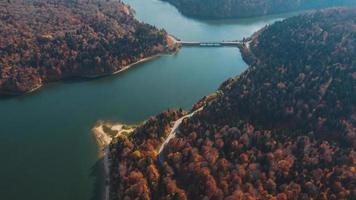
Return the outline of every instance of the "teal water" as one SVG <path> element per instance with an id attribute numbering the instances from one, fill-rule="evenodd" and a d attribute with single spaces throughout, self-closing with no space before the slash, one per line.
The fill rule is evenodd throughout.
<path id="1" fill-rule="evenodd" d="M 137 66 L 121 74 L 89 81 L 68 81 L 52 83 L 38 91 L 28 95 L 12 98 L 0 99 L 0 155 L 3 159 L 0 164 L 0 200 L 82 200 L 97 199 L 96 181 L 98 176 L 97 169 L 97 151 L 94 139 L 89 131 L 98 119 L 120 121 L 128 123 L 138 123 L 150 116 L 172 107 L 188 109 L 203 96 L 215 91 L 220 84 L 228 78 L 239 74 L 247 68 L 237 48 L 183 48 L 177 55 L 165 56 Z M 238 39 L 249 36 L 255 31 L 262 27 L 286 16 L 276 16 L 250 19 L 221 21 L 199 21 L 183 17 L 175 8 L 168 4 L 157 0 L 126 0 L 136 11 L 137 17 L 142 21 L 153 24 L 160 28 L 164 28 L 173 35 L 185 40 L 214 41 Z"/>

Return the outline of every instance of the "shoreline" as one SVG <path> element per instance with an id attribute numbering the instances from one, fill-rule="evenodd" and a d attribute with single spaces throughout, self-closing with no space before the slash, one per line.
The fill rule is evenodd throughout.
<path id="1" fill-rule="evenodd" d="M 104 185 L 102 200 L 110 200 L 110 166 L 111 164 L 109 156 L 110 152 L 110 145 L 112 140 L 119 136 L 123 134 L 129 134 L 134 130 L 136 126 L 123 124 L 124 123 L 114 122 L 97 121 L 96 125 L 91 129 L 91 131 L 96 141 L 97 146 L 98 150 L 98 157 L 99 159 L 103 159 L 102 165 L 103 169 L 103 173 Z M 110 134 L 104 131 L 108 129 L 111 133 Z"/>
<path id="2" fill-rule="evenodd" d="M 44 84 L 42 83 L 33 88 L 27 91 L 23 92 L 18 92 L 4 91 L 0 91 L 0 97 L 7 97 L 18 96 L 32 93 L 38 90 L 44 86 Z"/>
<path id="3" fill-rule="evenodd" d="M 250 66 L 255 62 L 257 61 L 256 58 L 252 52 L 250 46 L 250 42 L 251 44 L 252 40 L 249 40 L 242 44 L 238 45 L 238 47 L 240 50 L 241 56 L 244 62 L 249 66 Z"/>
<path id="4" fill-rule="evenodd" d="M 73 76 L 70 78 L 66 78 L 58 80 L 59 81 L 60 81 L 67 79 L 71 79 L 76 77 L 86 79 L 95 79 L 109 76 L 116 75 L 127 70 L 136 65 L 153 60 L 154 59 L 162 56 L 167 54 L 161 53 L 159 54 L 148 57 L 143 58 L 122 68 L 116 71 L 109 73 L 94 75 L 87 75 Z M 47 83 L 56 82 L 58 81 L 49 81 L 44 84 L 43 83 L 27 91 L 23 92 L 22 92 L 0 91 L 0 97 L 12 97 L 24 95 L 33 93 L 33 92 L 37 91 L 47 84 Z"/>
<path id="5" fill-rule="evenodd" d="M 103 169 L 103 173 L 104 185 L 102 200 L 109 200 L 110 198 L 110 194 L 109 196 L 110 190 L 110 169 L 109 150 L 109 146 L 112 140 L 112 138 L 107 134 L 103 131 L 102 127 L 103 125 L 102 124 L 98 126 L 96 125 L 92 130 L 94 136 L 97 144 L 98 150 L 98 155 L 99 159 L 103 159 L 102 165 Z"/>
<path id="6" fill-rule="evenodd" d="M 94 79 L 109 76 L 118 74 L 127 70 L 136 65 L 147 62 L 162 56 L 167 54 L 163 53 L 160 53 L 155 55 L 143 58 L 137 61 L 125 66 L 122 68 L 118 70 L 114 71 L 110 73 L 101 74 L 95 75 L 84 75 L 78 76 L 82 78 Z"/>
<path id="7" fill-rule="evenodd" d="M 137 61 L 127 65 L 118 70 L 108 73 L 93 75 L 77 75 L 79 76 L 74 75 L 70 77 L 69 75 L 68 79 L 76 78 L 93 79 L 119 74 L 135 66 L 152 60 L 166 55 L 172 55 L 177 54 L 181 46 L 179 44 L 179 40 L 175 37 L 171 35 L 167 34 L 167 42 L 169 39 L 173 42 L 170 47 L 166 51 L 150 56 L 142 58 L 138 60 Z M 1 91 L 0 89 L 0 97 L 7 97 L 18 96 L 32 93 L 40 89 L 48 83 L 53 82 L 57 82 L 55 81 L 50 81 L 43 83 L 43 82 L 37 86 L 29 90 L 24 92 L 6 91 Z M 59 81 L 63 80 L 68 78 L 61 78 Z"/>
<path id="8" fill-rule="evenodd" d="M 251 45 L 252 42 L 256 43 L 256 40 L 258 43 L 258 38 L 261 33 L 267 28 L 265 26 L 254 33 L 249 37 L 245 39 L 242 44 L 238 45 L 238 47 L 240 50 L 243 61 L 249 66 L 251 66 L 259 61 L 258 57 L 256 56 L 252 50 Z"/>

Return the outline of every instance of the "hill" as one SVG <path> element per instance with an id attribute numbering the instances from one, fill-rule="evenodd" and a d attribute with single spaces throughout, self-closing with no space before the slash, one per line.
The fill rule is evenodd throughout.
<path id="1" fill-rule="evenodd" d="M 356 195 L 356 71 L 355 59 L 356 31 L 356 9 L 347 9 L 343 8 L 314 12 L 291 18 L 267 27 L 254 36 L 252 42 L 246 43 L 244 54 L 253 54 L 253 59 L 249 60 L 250 68 L 241 75 L 223 83 L 217 93 L 197 103 L 193 108 L 201 108 L 190 117 L 179 111 L 170 111 L 153 118 L 142 125 L 131 136 L 119 138 L 110 145 L 111 168 L 111 199 L 227 199 L 274 199 L 278 200 L 297 199 L 353 199 Z M 170 133 L 175 133 L 162 152 L 158 151 L 164 140 Z M 173 125 L 178 126 L 178 130 L 172 130 Z"/>
<path id="2" fill-rule="evenodd" d="M 93 1 L 71 0 L 48 1 L 40 0 L 9 0 L 0 2 L 0 24 L 1 28 L 0 35 L 0 93 L 4 95 L 11 94 L 20 94 L 32 91 L 47 82 L 76 77 L 95 77 L 114 73 L 133 63 L 145 58 L 169 51 L 167 47 L 167 33 L 150 25 L 139 22 L 135 19 L 131 8 L 120 1 Z"/>
<path id="3" fill-rule="evenodd" d="M 273 14 L 277 14 L 285 12 L 296 11 L 308 9 L 323 8 L 333 6 L 351 5 L 350 4 L 356 5 L 356 1 L 354 0 L 284 0 L 283 1 L 279 0 L 163 0 L 169 2 L 177 7 L 179 11 L 188 16 L 196 17 L 201 18 L 239 18 L 260 16 Z"/>

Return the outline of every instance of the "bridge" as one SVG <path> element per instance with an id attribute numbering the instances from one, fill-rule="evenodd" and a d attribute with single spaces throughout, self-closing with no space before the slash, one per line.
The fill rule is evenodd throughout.
<path id="1" fill-rule="evenodd" d="M 224 46 L 237 47 L 242 44 L 242 42 L 236 41 L 231 41 L 213 42 L 203 42 L 191 41 L 193 42 L 187 41 L 177 41 L 177 43 L 182 45 L 183 46 L 187 46 L 204 47 L 222 47 Z"/>

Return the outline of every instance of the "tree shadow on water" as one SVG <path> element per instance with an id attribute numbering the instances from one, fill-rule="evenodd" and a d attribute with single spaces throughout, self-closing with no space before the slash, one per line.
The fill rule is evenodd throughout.
<path id="1" fill-rule="evenodd" d="M 92 196 L 90 199 L 91 200 L 102 200 L 104 196 L 104 187 L 105 183 L 104 172 L 103 158 L 101 158 L 92 166 L 91 170 L 90 177 L 94 178 L 94 186 Z"/>

